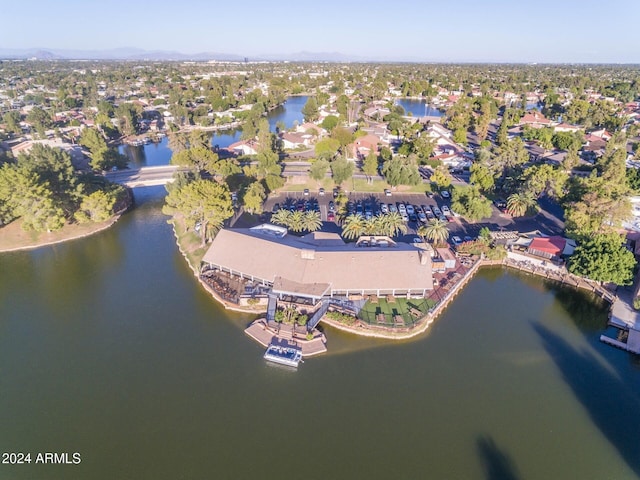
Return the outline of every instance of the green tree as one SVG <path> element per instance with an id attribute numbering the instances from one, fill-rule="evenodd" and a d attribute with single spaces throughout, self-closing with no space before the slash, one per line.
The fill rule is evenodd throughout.
<path id="1" fill-rule="evenodd" d="M 401 233 L 407 233 L 407 226 L 399 212 L 390 212 L 389 213 L 378 216 L 374 218 L 379 226 L 376 229 L 376 234 L 380 235 L 395 236 Z"/>
<path id="2" fill-rule="evenodd" d="M 366 219 L 360 215 L 348 215 L 344 220 L 342 227 L 342 236 L 347 239 L 356 239 L 363 235 L 367 233 L 367 227 L 368 227 Z"/>
<path id="3" fill-rule="evenodd" d="M 339 121 L 338 117 L 337 117 L 333 115 L 328 115 L 323 121 L 321 124 L 322 128 L 323 128 L 329 132 L 330 132 L 338 125 Z"/>
<path id="4" fill-rule="evenodd" d="M 315 121 L 318 117 L 319 112 L 317 102 L 315 97 L 310 96 L 307 101 L 301 110 L 301 112 L 304 116 L 305 122 L 311 122 Z"/>
<path id="5" fill-rule="evenodd" d="M 45 137 L 45 131 L 53 127 L 53 123 L 49 114 L 40 107 L 34 107 L 27 115 L 26 120 L 36 131 L 41 137 Z"/>
<path id="6" fill-rule="evenodd" d="M 599 282 L 610 282 L 620 285 L 631 285 L 633 281 L 633 271 L 636 261 L 632 252 L 625 248 L 623 237 L 617 234 L 597 234 L 587 239 L 578 246 L 570 259 L 569 271 L 574 274 L 586 277 Z"/>
<path id="7" fill-rule="evenodd" d="M 568 175 L 564 170 L 548 164 L 541 165 L 535 165 L 530 167 L 525 170 L 521 178 L 523 185 L 523 189 L 534 197 L 538 198 L 543 194 L 555 199 L 563 198 L 565 186 L 568 180 Z"/>
<path id="8" fill-rule="evenodd" d="M 351 178 L 354 172 L 354 167 L 353 163 L 349 161 L 345 158 L 341 156 L 339 156 L 332 161 L 331 160 L 330 166 L 334 183 L 339 186 L 340 185 Z"/>
<path id="9" fill-rule="evenodd" d="M 262 213 L 263 209 L 263 203 L 266 197 L 266 193 L 263 185 L 259 182 L 253 182 L 247 189 L 244 196 L 244 205 L 245 209 L 250 213 Z"/>
<path id="10" fill-rule="evenodd" d="M 305 211 L 303 221 L 304 231 L 311 232 L 319 230 L 322 226 L 322 220 L 321 222 L 320 212 L 314 211 Z"/>
<path id="11" fill-rule="evenodd" d="M 408 158 L 397 156 L 387 161 L 383 164 L 382 173 L 388 184 L 394 187 L 398 185 L 418 185 L 422 180 L 417 166 L 413 158 Z"/>
<path id="12" fill-rule="evenodd" d="M 460 145 L 466 145 L 467 143 L 467 130 L 463 128 L 459 128 L 454 131 L 453 137 L 453 141 Z"/>
<path id="13" fill-rule="evenodd" d="M 334 157 L 338 151 L 340 147 L 340 142 L 332 138 L 325 138 L 317 142 L 315 146 L 315 153 L 318 158 L 330 159 Z"/>
<path id="14" fill-rule="evenodd" d="M 117 195 L 116 191 L 102 190 L 97 190 L 83 198 L 80 206 L 74 215 L 76 219 L 79 223 L 94 222 L 103 222 L 110 218 L 113 214 L 113 209 L 117 199 Z"/>
<path id="15" fill-rule="evenodd" d="M 5 128 L 8 132 L 16 134 L 22 134 L 22 128 L 20 127 L 20 123 L 21 117 L 19 112 L 14 110 L 9 112 L 5 113 L 2 119 L 5 124 Z"/>
<path id="16" fill-rule="evenodd" d="M 494 189 L 495 183 L 495 179 L 490 169 L 484 164 L 479 162 L 476 162 L 471 165 L 470 170 L 470 183 L 477 186 L 484 192 L 489 192 Z"/>
<path id="17" fill-rule="evenodd" d="M 444 221 L 438 219 L 434 219 L 429 222 L 429 224 L 422 227 L 420 227 L 420 231 L 419 235 L 426 239 L 431 241 L 437 244 L 441 244 L 446 242 L 449 237 L 448 223 Z"/>
<path id="18" fill-rule="evenodd" d="M 452 210 L 471 221 L 478 221 L 491 216 L 492 212 L 491 202 L 487 198 L 482 195 L 477 187 L 472 186 L 468 187 L 454 187 L 452 194 Z"/>
<path id="19" fill-rule="evenodd" d="M 507 210 L 509 214 L 513 216 L 518 217 L 525 215 L 527 211 L 535 205 L 536 205 L 536 200 L 534 196 L 530 193 L 526 192 L 520 193 L 515 193 L 509 196 L 507 200 Z"/>
<path id="20" fill-rule="evenodd" d="M 452 178 L 448 170 L 444 165 L 440 165 L 435 169 L 434 173 L 431 178 L 431 181 L 436 184 L 440 188 L 448 188 L 451 184 Z"/>
<path id="21" fill-rule="evenodd" d="M 230 191 L 226 185 L 203 179 L 198 179 L 179 189 L 173 190 L 167 195 L 163 213 L 171 215 L 178 215 L 183 217 L 187 228 L 199 229 L 203 246 L 222 226 L 224 221 L 233 215 L 233 209 Z"/>
<path id="22" fill-rule="evenodd" d="M 333 129 L 330 137 L 338 141 L 343 153 L 345 152 L 345 148 L 354 141 L 354 137 L 352 132 L 349 129 L 341 127 L 337 127 Z"/>
<path id="23" fill-rule="evenodd" d="M 367 175 L 369 183 L 371 183 L 372 177 L 377 175 L 378 165 L 378 158 L 376 154 L 372 152 L 370 152 L 363 161 L 362 170 L 365 175 Z"/>
<path id="24" fill-rule="evenodd" d="M 315 180 L 319 182 L 325 178 L 329 168 L 329 163 L 326 159 L 322 158 L 317 158 L 313 163 L 310 168 L 310 177 Z"/>

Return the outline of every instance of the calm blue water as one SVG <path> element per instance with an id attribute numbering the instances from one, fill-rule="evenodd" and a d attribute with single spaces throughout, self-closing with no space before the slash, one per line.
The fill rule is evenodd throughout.
<path id="1" fill-rule="evenodd" d="M 293 97 L 289 97 L 283 106 L 277 108 L 269 113 L 268 117 L 270 126 L 272 131 L 275 131 L 277 122 L 282 121 L 287 129 L 291 128 L 294 124 L 294 122 L 303 123 L 304 120 L 304 116 L 301 112 L 301 110 L 307 102 L 308 98 L 307 96 L 295 96 Z"/>
<path id="2" fill-rule="evenodd" d="M 119 153 L 126 155 L 129 159 L 129 164 L 134 167 L 166 165 L 170 163 L 172 152 L 168 145 L 168 138 L 164 137 L 159 143 L 151 143 L 141 146 L 120 145 L 118 149 Z"/>
<path id="3" fill-rule="evenodd" d="M 129 164 L 133 167 L 137 167 L 167 165 L 170 163 L 172 152 L 168 145 L 168 140 L 165 136 L 158 144 L 152 143 L 141 146 L 137 146 L 121 145 L 117 150 L 122 154 L 126 155 L 129 159 Z M 269 113 L 267 117 L 268 118 L 271 130 L 275 132 L 277 122 L 281 121 L 285 123 L 286 128 L 291 128 L 295 122 L 301 123 L 305 120 L 301 110 L 309 97 L 303 96 L 297 96 L 295 97 L 289 97 L 283 106 L 277 108 Z M 212 133 L 211 145 L 221 148 L 225 148 L 234 143 L 239 141 L 242 133 L 242 129 L 236 129 L 232 130 L 226 130 Z"/>
<path id="4" fill-rule="evenodd" d="M 414 99 L 404 98 L 402 99 L 398 99 L 395 103 L 403 107 L 407 115 L 408 115 L 410 111 L 412 115 L 417 117 L 428 116 L 434 116 L 441 117 L 444 113 L 431 105 L 427 104 L 426 100 L 420 100 Z"/>

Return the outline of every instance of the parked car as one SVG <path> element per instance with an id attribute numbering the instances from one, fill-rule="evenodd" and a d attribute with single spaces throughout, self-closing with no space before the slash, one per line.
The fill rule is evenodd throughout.
<path id="1" fill-rule="evenodd" d="M 335 221 L 335 213 L 331 211 L 329 211 L 327 215 L 327 221 Z"/>
<path id="2" fill-rule="evenodd" d="M 442 213 L 446 216 L 451 216 L 451 212 L 448 206 L 444 205 L 441 207 Z"/>
<path id="3" fill-rule="evenodd" d="M 280 205 L 279 203 L 275 203 L 273 207 L 272 208 L 272 213 L 275 213 L 280 210 Z"/>
<path id="4" fill-rule="evenodd" d="M 442 190 L 440 193 L 443 198 L 449 198 L 450 196 L 450 195 L 449 191 L 445 190 Z"/>
<path id="5" fill-rule="evenodd" d="M 426 215 L 423 211 L 419 212 L 417 216 L 418 216 L 418 220 L 422 223 L 427 223 L 428 220 Z"/>
<path id="6" fill-rule="evenodd" d="M 386 214 L 389 213 L 389 209 L 387 205 L 383 203 L 383 204 L 380 205 L 380 211 L 382 214 Z"/>
<path id="7" fill-rule="evenodd" d="M 335 212 L 335 204 L 331 199 L 328 204 L 328 210 L 332 212 Z"/>
<path id="8" fill-rule="evenodd" d="M 339 194 L 339 190 L 338 188 L 334 188 L 333 191 L 333 198 L 336 198 Z"/>
<path id="9" fill-rule="evenodd" d="M 392 213 L 398 213 L 398 209 L 395 204 L 389 203 L 391 204 L 388 204 L 389 211 Z"/>
<path id="10" fill-rule="evenodd" d="M 384 192 L 385 196 L 390 196 L 392 195 L 390 190 L 389 189 L 385 189 Z"/>
<path id="11" fill-rule="evenodd" d="M 320 197 L 321 196 L 324 196 L 325 194 L 325 190 L 324 188 L 320 188 L 318 193 Z"/>
<path id="12" fill-rule="evenodd" d="M 410 216 L 415 214 L 415 210 L 413 206 L 414 205 L 408 204 L 406 206 L 406 211 L 409 216 L 410 214 Z"/>
<path id="13" fill-rule="evenodd" d="M 457 247 L 458 246 L 462 243 L 462 239 L 458 236 L 452 236 L 451 239 L 451 243 L 455 246 Z"/>
<path id="14" fill-rule="evenodd" d="M 305 188 L 307 189 L 304 189 L 303 194 L 304 196 L 308 196 L 309 194 L 309 189 Z"/>
<path id="15" fill-rule="evenodd" d="M 434 193 L 430 191 L 428 193 L 427 191 L 427 196 L 430 198 L 434 198 Z"/>
<path id="16" fill-rule="evenodd" d="M 407 214 L 407 210 L 405 204 L 401 202 L 398 202 L 397 206 L 398 210 L 401 214 Z"/>

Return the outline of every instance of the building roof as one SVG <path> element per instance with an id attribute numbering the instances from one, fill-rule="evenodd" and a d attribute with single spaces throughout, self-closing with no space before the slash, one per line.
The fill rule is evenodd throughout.
<path id="1" fill-rule="evenodd" d="M 566 240 L 562 237 L 558 236 L 551 237 L 541 237 L 533 239 L 528 248 L 530 250 L 535 250 L 558 256 L 562 254 L 566 244 Z"/>
<path id="2" fill-rule="evenodd" d="M 271 235 L 265 235 L 254 229 L 223 229 L 218 233 L 204 257 L 204 262 L 273 283 L 279 278 L 279 285 L 286 289 L 301 283 L 317 292 L 315 284 L 330 284 L 332 291 L 361 290 L 420 290 L 433 288 L 430 261 L 421 261 L 420 251 L 411 245 L 402 243 L 394 246 L 360 247 L 353 243 L 338 242 L 334 235 L 313 235 L 300 238 L 288 235 L 281 238 Z"/>

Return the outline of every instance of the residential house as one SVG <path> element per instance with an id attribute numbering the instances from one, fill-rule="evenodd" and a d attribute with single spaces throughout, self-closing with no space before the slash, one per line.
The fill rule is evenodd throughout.
<path id="1" fill-rule="evenodd" d="M 527 125 L 533 128 L 540 128 L 547 127 L 551 126 L 552 122 L 539 112 L 535 111 L 531 111 L 526 113 L 520 120 L 519 125 Z"/>
<path id="2" fill-rule="evenodd" d="M 301 147 L 309 146 L 311 145 L 313 136 L 310 134 L 296 133 L 284 132 L 279 135 L 283 143 L 283 147 L 286 149 L 293 149 Z"/>
<path id="3" fill-rule="evenodd" d="M 362 159 L 372 152 L 378 155 L 379 151 L 379 146 L 383 141 L 377 136 L 372 134 L 368 134 L 364 136 L 357 138 L 351 146 L 352 147 L 351 151 L 352 151 L 353 158 L 358 158 Z"/>
<path id="4" fill-rule="evenodd" d="M 227 149 L 230 152 L 235 155 L 253 155 L 257 154 L 257 150 L 258 146 L 257 142 L 253 140 L 242 141 L 236 142 L 228 146 Z"/>

